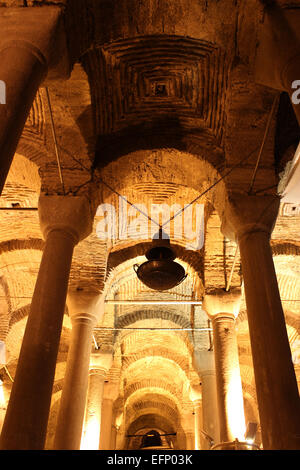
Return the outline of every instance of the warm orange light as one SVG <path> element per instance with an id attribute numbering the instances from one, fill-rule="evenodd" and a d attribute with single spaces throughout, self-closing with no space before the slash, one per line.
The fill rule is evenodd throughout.
<path id="1" fill-rule="evenodd" d="M 95 415 L 90 415 L 90 416 L 86 424 L 86 427 L 81 441 L 81 445 L 80 449 L 83 450 L 98 450 L 99 448 L 100 430 L 100 421 L 99 416 Z"/>
<path id="2" fill-rule="evenodd" d="M 120 428 L 120 427 L 122 423 L 123 417 L 123 413 L 119 413 L 116 418 L 115 422 L 117 427 Z"/>
<path id="3" fill-rule="evenodd" d="M 1 379 L 0 382 L 0 432 L 1 432 L 2 427 L 6 410 L 6 402 L 4 392 L 3 383 Z"/>
<path id="4" fill-rule="evenodd" d="M 6 404 L 5 400 L 3 384 L 2 380 L 0 380 L 0 408 L 5 408 Z"/>
<path id="5" fill-rule="evenodd" d="M 195 450 L 201 450 L 200 438 L 199 433 L 199 420 L 195 413 Z"/>
<path id="6" fill-rule="evenodd" d="M 228 422 L 230 430 L 234 439 L 237 439 L 243 442 L 246 429 L 245 424 L 243 397 L 239 368 L 237 368 L 231 371 L 231 376 L 228 387 L 227 396 L 227 400 Z"/>

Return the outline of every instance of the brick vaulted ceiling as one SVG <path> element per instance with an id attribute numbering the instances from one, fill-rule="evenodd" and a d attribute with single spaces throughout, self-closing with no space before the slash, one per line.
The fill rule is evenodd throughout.
<path id="1" fill-rule="evenodd" d="M 45 86 L 38 91 L 23 132 L 0 202 L 1 208 L 37 208 L 38 194 L 62 194 L 51 125 L 53 116 L 66 195 L 85 194 L 96 208 L 101 201 L 118 205 L 118 197 L 110 188 L 120 192 L 135 204 L 144 204 L 148 209 L 153 203 L 186 204 L 193 200 L 235 165 L 236 169 L 213 190 L 199 200 L 205 207 L 205 245 L 199 250 L 187 249 L 184 235 L 180 240 L 172 238 L 180 262 L 190 274 L 182 285 L 160 295 L 144 288 L 134 275 L 133 264 L 142 262 L 151 238 L 145 235 L 142 240 L 100 240 L 95 232 L 100 218 L 96 216 L 92 234 L 75 248 L 69 287 L 105 292 L 108 298 L 139 300 L 144 298 L 181 299 L 202 299 L 205 292 L 216 287 L 226 288 L 235 255 L 235 245 L 222 235 L 217 210 L 227 189 L 248 190 L 275 92 L 254 82 L 253 71 L 259 26 L 263 19 L 264 10 L 260 1 L 218 0 L 93 0 L 28 1 L 9 0 L 1 3 L 2 8 L 46 8 L 49 4 L 63 7 L 71 70 L 69 80 L 47 83 L 52 109 L 49 108 Z M 211 347 L 209 333 L 172 331 L 176 328 L 207 327 L 207 318 L 200 307 L 152 307 L 143 308 L 108 305 L 94 337 L 104 347 L 114 346 L 115 356 L 107 381 L 118 385 L 119 391 L 114 410 L 116 416 L 123 412 L 126 431 L 139 432 L 143 415 L 145 429 L 156 423 L 157 429 L 170 432 L 180 427 L 182 412 L 192 413 L 188 385 L 198 386 L 199 380 L 192 362 L 192 350 L 196 341 L 204 349 Z M 9 372 L 14 373 L 43 247 L 37 211 L 1 210 L 0 240 L 1 298 L 1 339 L 7 342 Z M 287 327 L 293 354 L 297 357 L 299 345 L 298 288 L 299 283 L 300 211 L 281 210 L 272 237 L 273 253 L 286 315 Z M 273 118 L 255 182 L 255 189 L 267 193 L 277 192 L 278 172 L 293 155 L 298 129 L 294 121 L 285 119 L 291 110 L 282 94 L 277 113 Z M 242 379 L 248 419 L 258 419 L 245 303 L 243 299 L 237 325 Z M 66 311 L 56 371 L 47 445 L 51 446 L 70 338 L 70 320 Z M 242 273 L 238 256 L 230 285 L 242 287 Z M 130 330 L 130 327 L 145 328 L 150 326 L 165 329 L 160 332 Z M 4 376 L 8 392 L 10 387 L 9 377 Z M 242 164 L 238 163 L 249 154 L 250 158 Z"/>
<path id="2" fill-rule="evenodd" d="M 167 132 L 185 132 L 189 129 L 196 131 L 206 140 L 213 140 L 221 145 L 224 123 L 227 82 L 229 65 L 223 52 L 209 42 L 167 35 L 156 35 L 118 41 L 100 48 L 94 48 L 85 55 L 82 60 L 90 80 L 96 132 L 101 135 L 98 152 L 103 154 L 101 140 L 106 141 L 104 136 L 124 133 L 128 136 L 129 128 L 133 127 L 133 132 L 153 133 L 153 127 L 163 132 L 162 126 L 167 127 Z"/>

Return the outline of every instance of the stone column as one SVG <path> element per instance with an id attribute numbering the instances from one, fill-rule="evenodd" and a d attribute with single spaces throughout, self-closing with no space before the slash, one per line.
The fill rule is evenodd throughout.
<path id="1" fill-rule="evenodd" d="M 200 450 L 204 448 L 202 444 L 202 435 L 201 431 L 203 426 L 202 423 L 202 399 L 198 399 L 193 402 L 194 407 L 195 427 L 195 450 Z"/>
<path id="2" fill-rule="evenodd" d="M 116 450 L 123 450 L 125 446 L 125 430 L 124 415 L 123 411 L 120 411 L 120 408 L 116 415 L 115 422 L 117 432 L 116 437 Z M 124 407 L 121 408 L 124 409 Z"/>
<path id="3" fill-rule="evenodd" d="M 185 434 L 186 439 L 186 443 L 185 450 L 194 450 L 195 448 L 195 439 L 194 420 L 193 411 L 187 409 L 183 411 L 181 419 L 182 427 Z"/>
<path id="4" fill-rule="evenodd" d="M 60 27 L 61 13 L 60 9 L 55 7 L 37 9 L 27 8 L 2 11 L 0 17 L 0 79 L 5 85 L 5 101 L 0 100 L 0 149 L 1 161 L 0 184 L 0 195 L 3 188 L 15 151 L 29 112 L 38 89 L 50 69 L 54 67 L 53 52 L 56 56 L 64 56 L 63 51 L 58 44 L 62 33 L 58 31 Z"/>
<path id="5" fill-rule="evenodd" d="M 120 427 L 115 424 L 112 425 L 111 442 L 111 450 L 116 450 L 117 436 L 119 428 Z"/>
<path id="6" fill-rule="evenodd" d="M 100 450 L 111 450 L 111 440 L 112 424 L 112 420 L 113 408 L 114 400 L 110 398 L 104 398 L 102 404 L 102 417 L 101 421 L 100 442 L 100 447 L 99 445 Z"/>
<path id="7" fill-rule="evenodd" d="M 248 320 L 256 387 L 257 396 L 264 449 L 284 450 L 293 449 L 300 449 L 300 405 L 299 396 L 284 317 L 270 245 L 270 235 L 277 216 L 280 201 L 278 197 L 268 196 L 244 196 L 231 194 L 224 214 L 223 227 L 224 234 L 238 241 L 240 250 L 247 308 Z"/>
<path id="8" fill-rule="evenodd" d="M 298 82 L 293 89 L 293 83 L 300 80 L 300 36 L 299 31 L 300 13 L 298 8 L 282 8 L 274 1 L 267 6 L 265 11 L 264 18 L 259 35 L 258 47 L 256 56 L 255 71 L 255 78 L 257 82 L 271 88 L 286 92 L 289 94 L 297 118 L 300 125 L 300 106 L 299 102 L 296 104 L 292 94 L 300 87 Z M 298 98 L 299 100 L 299 93 L 297 93 Z"/>
<path id="9" fill-rule="evenodd" d="M 217 397 L 219 414 L 220 436 L 221 442 L 228 442 L 237 439 L 244 442 L 245 423 L 242 386 L 241 382 L 239 362 L 237 342 L 235 330 L 235 318 L 239 310 L 240 294 L 240 290 L 233 294 L 221 290 L 209 295 L 205 295 L 203 306 L 212 321 L 213 331 Z"/>
<path id="10" fill-rule="evenodd" d="M 0 105 L 0 143 L 1 161 L 0 184 L 0 192 L 2 191 L 15 151 L 30 109 L 37 91 L 47 72 L 47 65 L 43 56 L 32 45 L 20 42 L 16 42 L 16 44 L 9 44 L 0 49 L 0 74 L 1 80 L 6 84 L 6 103 Z"/>
<path id="11" fill-rule="evenodd" d="M 202 449 L 202 441 L 201 436 L 202 426 L 202 400 L 201 387 L 202 386 L 199 385 L 195 386 L 191 386 L 190 391 L 190 398 L 193 403 L 194 425 L 195 444 L 194 447 L 195 450 L 199 450 Z"/>
<path id="12" fill-rule="evenodd" d="M 185 434 L 186 434 L 186 450 L 195 450 L 195 438 L 194 429 L 191 429 L 187 430 Z"/>
<path id="13" fill-rule="evenodd" d="M 215 367 L 214 352 L 202 350 L 194 348 L 193 363 L 195 368 L 198 373 L 201 380 L 202 398 L 202 426 L 201 431 L 203 430 L 206 436 L 204 440 L 202 433 L 201 440 L 204 449 L 210 449 L 211 445 L 219 443 L 220 438 L 218 412 L 218 408 L 216 384 L 216 374 Z M 212 439 L 213 443 L 210 444 L 209 437 Z"/>
<path id="14" fill-rule="evenodd" d="M 99 449 L 104 450 L 111 450 L 111 440 L 112 426 L 112 422 L 113 408 L 114 400 L 110 398 L 104 398 L 102 404 L 102 418 L 101 423 L 100 440 L 100 444 Z"/>
<path id="15" fill-rule="evenodd" d="M 100 437 L 100 450 L 111 450 L 112 448 L 111 438 L 112 432 L 112 426 L 113 408 L 114 402 L 118 396 L 119 392 L 119 384 L 112 382 L 107 382 L 104 386 L 104 392 L 102 406 L 102 415 Z"/>
<path id="16" fill-rule="evenodd" d="M 104 387 L 104 382 L 113 360 L 112 352 L 110 351 L 105 352 L 97 351 L 91 355 L 90 366 L 88 391 L 84 431 L 81 446 L 81 450 L 98 450 L 100 443 L 100 436 L 102 417 L 102 406 Z"/>
<path id="17" fill-rule="evenodd" d="M 41 196 L 39 202 L 39 212 L 41 228 L 45 238 L 45 246 L 36 283 L 22 344 L 17 368 L 1 436 L 0 449 L 11 449 L 38 450 L 43 449 L 45 440 L 50 405 L 58 350 L 65 305 L 71 263 L 74 246 L 82 239 L 90 234 L 92 227 L 92 219 L 88 202 L 85 197 Z"/>
<path id="18" fill-rule="evenodd" d="M 78 450 L 80 446 L 84 416 L 88 384 L 90 357 L 92 346 L 92 337 L 93 329 L 103 312 L 103 304 L 101 296 L 98 294 L 88 293 L 84 291 L 69 292 L 67 303 L 72 323 L 72 329 L 71 338 L 61 399 L 54 442 L 54 449 L 59 450 Z"/>

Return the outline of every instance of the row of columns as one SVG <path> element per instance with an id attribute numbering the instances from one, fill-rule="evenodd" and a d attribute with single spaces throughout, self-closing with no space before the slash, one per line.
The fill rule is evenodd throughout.
<path id="1" fill-rule="evenodd" d="M 220 437 L 220 442 L 230 442 L 236 439 L 244 442 L 245 425 L 242 384 L 240 372 L 237 341 L 235 327 L 235 319 L 239 311 L 239 307 L 240 293 L 225 293 L 222 291 L 212 295 L 206 295 L 203 303 L 203 307 L 206 311 L 211 319 L 213 328 L 214 352 L 216 375 L 216 383 L 219 423 Z"/>
<path id="2" fill-rule="evenodd" d="M 82 197 L 71 197 L 41 197 L 39 203 L 40 224 L 45 240 L 45 245 L 30 308 L 13 385 L 1 434 L 0 445 L 1 449 L 43 449 L 45 441 L 48 418 L 61 331 L 68 287 L 69 276 L 73 251 L 76 244 L 90 233 L 92 220 L 89 205 L 86 199 Z"/>
<path id="3" fill-rule="evenodd" d="M 257 197 L 231 194 L 225 206 L 222 228 L 224 234 L 238 243 L 240 249 L 253 362 L 263 444 L 264 449 L 300 449 L 300 427 L 299 420 L 300 406 L 298 390 L 276 276 L 270 244 L 270 237 L 279 207 L 279 199 L 272 196 Z M 245 426 L 242 385 L 240 376 L 237 341 L 235 330 L 235 319 L 238 313 L 240 296 L 238 292 L 227 292 L 220 290 L 205 295 L 203 306 L 210 318 L 213 326 L 215 373 L 211 375 L 216 388 L 217 398 L 214 402 L 218 404 L 219 434 L 220 442 L 231 442 L 236 439 L 244 440 Z M 204 379 L 204 359 L 209 352 L 195 350 L 194 355 L 195 364 L 202 381 L 202 429 L 208 436 L 213 437 L 213 428 L 218 436 L 218 426 L 215 422 L 211 429 L 204 414 L 209 412 L 209 407 L 204 405 L 207 396 Z M 211 403 L 214 395 L 210 392 Z M 212 412 L 211 416 L 218 415 Z"/>
<path id="4" fill-rule="evenodd" d="M 42 449 L 44 445 L 58 349 L 68 287 L 68 281 L 74 245 L 90 233 L 92 218 L 87 201 L 84 197 L 44 197 L 40 198 L 39 206 L 40 222 L 45 239 L 45 245 L 22 345 L 18 365 L 1 435 L 1 449 Z M 223 230 L 229 235 L 233 224 L 238 222 L 237 237 L 241 253 L 256 386 L 264 449 L 299 449 L 299 425 L 297 413 L 299 409 L 299 396 L 269 242 L 270 233 L 278 208 L 277 198 L 251 196 L 243 197 L 239 195 L 227 208 Z M 196 361 L 202 382 L 202 429 L 217 442 L 231 441 L 236 438 L 242 440 L 245 430 L 242 389 L 239 369 L 235 322 L 239 296 L 234 293 L 219 292 L 205 295 L 204 306 L 213 323 L 215 375 L 209 352 L 196 355 Z M 85 407 L 85 401 L 88 385 L 92 330 L 97 320 L 97 309 L 101 302 L 97 295 L 83 296 L 77 293 L 70 296 L 69 304 L 73 327 L 54 445 L 56 449 L 79 448 Z M 94 417 L 101 407 L 99 403 L 103 393 L 104 369 L 103 365 L 92 369 L 98 372 L 90 375 L 90 390 L 94 390 L 98 400 L 94 407 Z M 212 399 L 215 393 L 213 385 L 216 376 L 217 401 Z M 216 432 L 216 415 L 219 419 L 220 437 Z M 214 408 L 213 402 L 218 402 L 218 414 Z M 110 401 L 106 409 L 113 409 Z M 229 214 L 230 225 L 225 224 Z M 259 223 L 255 221 L 259 214 Z"/>
<path id="5" fill-rule="evenodd" d="M 300 423 L 298 417 L 300 413 L 300 402 L 297 384 L 280 296 L 270 243 L 270 238 L 277 216 L 280 202 L 279 198 L 271 196 L 243 196 L 239 194 L 233 194 L 228 198 L 223 216 L 223 233 L 237 242 L 240 251 L 250 337 L 255 381 L 263 443 L 264 449 L 300 449 Z"/>
<path id="6" fill-rule="evenodd" d="M 1 435 L 1 449 L 42 449 L 44 445 L 58 349 L 68 287 L 68 281 L 74 245 L 90 233 L 92 219 L 86 198 L 80 197 L 45 197 L 40 197 L 39 210 L 41 227 L 45 238 L 45 246 L 20 353 L 18 365 Z M 238 220 L 240 224 L 237 233 L 241 253 L 257 395 L 264 448 L 275 449 L 299 449 L 299 424 L 298 420 L 299 400 L 298 391 L 269 242 L 271 223 L 278 208 L 276 199 L 268 197 L 240 196 L 229 205 L 230 226 Z M 81 437 L 89 372 L 92 330 L 97 320 L 97 307 L 100 301 L 96 296 L 75 299 L 73 295 L 70 304 L 70 313 L 73 327 L 54 445 L 56 449 L 79 448 Z M 236 296 L 231 293 L 219 293 L 205 296 L 204 306 L 212 320 L 214 335 L 217 402 L 219 407 L 220 440 L 224 442 L 243 437 L 245 426 L 243 419 L 243 397 L 239 369 L 235 325 Z M 213 421 L 217 415 L 213 409 L 213 367 L 203 355 L 198 357 L 198 368 L 201 374 L 202 390 L 203 430 L 218 442 L 218 437 L 213 435 L 216 425 Z M 90 376 L 90 387 L 97 390 L 97 396 L 101 401 L 104 371 Z M 94 412 L 101 409 L 98 402 Z M 112 410 L 112 401 L 106 408 Z M 255 222 L 259 213 L 259 224 Z"/>
<path id="7" fill-rule="evenodd" d="M 86 413 L 81 445 L 81 450 L 95 450 L 100 449 L 105 450 L 109 450 L 111 445 L 111 437 L 114 400 L 117 398 L 118 388 L 117 384 L 104 383 L 108 372 L 112 364 L 113 355 L 109 350 L 105 352 L 92 354 L 90 365 L 88 394 L 86 408 Z"/>
<path id="8" fill-rule="evenodd" d="M 195 432 L 196 448 L 205 450 L 209 450 L 213 444 L 219 443 L 220 439 L 219 430 L 219 419 L 217 405 L 216 373 L 215 364 L 214 352 L 201 350 L 196 347 L 194 350 L 193 360 L 193 364 L 201 380 L 201 386 L 197 389 L 193 386 L 193 393 L 191 397 L 194 403 L 195 423 Z"/>
<path id="9" fill-rule="evenodd" d="M 90 233 L 92 220 L 87 200 L 82 197 L 40 197 L 39 207 L 40 223 L 46 241 L 22 345 L 18 364 L 1 436 L 1 449 L 40 449 L 44 446 L 56 361 L 68 286 L 68 281 L 74 245 Z M 224 219 L 224 231 L 229 235 L 233 225 L 241 252 L 255 379 L 264 447 L 268 449 L 299 449 L 299 398 L 297 385 L 269 242 L 270 234 L 277 213 L 279 201 L 272 197 L 239 196 L 228 203 Z M 234 323 L 236 303 L 234 295 L 206 295 L 204 305 L 212 320 L 214 333 L 216 376 L 219 409 L 220 441 L 229 441 L 236 437 L 241 438 L 245 428 L 242 420 L 237 424 L 236 415 L 243 416 L 243 406 Z M 84 306 L 78 304 L 70 309 L 73 326 L 71 343 L 55 441 L 55 448 L 77 448 L 80 441 L 85 402 L 84 397 L 87 388 L 91 333 L 98 316 L 93 311 L 99 300 L 90 297 Z M 200 365 L 204 389 L 209 376 L 203 372 L 205 367 Z M 203 410 L 208 413 L 209 405 L 204 405 Z M 210 435 L 209 422 L 205 431 Z"/>
<path id="10" fill-rule="evenodd" d="M 269 196 L 258 197 L 231 194 L 222 213 L 224 235 L 237 241 L 240 248 L 256 387 L 264 449 L 300 449 L 299 397 L 269 240 L 278 211 L 279 199 Z M 14 381 L 0 440 L 0 449 L 40 449 L 44 447 L 59 341 L 67 293 L 70 268 L 75 245 L 91 232 L 92 218 L 87 200 L 83 197 L 41 197 L 39 204 L 41 227 L 45 240 L 45 246 L 33 296 Z M 1 39 L 0 56 L 0 78 L 7 84 L 7 104 L 0 107 L 0 139 L 1 167 L 0 190 L 2 189 L 21 133 L 36 92 L 51 67 L 51 52 L 55 51 L 53 39 L 56 35 L 61 10 L 47 8 L 47 16 L 42 9 L 18 12 L 23 16 L 20 25 L 25 24 L 24 15 L 39 15 L 39 21 L 29 21 L 29 25 L 38 24 L 39 47 L 32 42 L 35 37 L 31 29 L 26 37 L 12 38 L 8 33 Z M 233 334 L 234 316 L 222 308 L 214 318 L 213 327 L 216 335 L 225 340 L 215 343 L 218 403 L 222 404 L 219 409 L 221 439 L 231 439 L 233 434 L 230 422 L 230 384 L 233 379 L 240 388 L 237 377 L 231 374 L 227 353 L 232 359 L 236 354 L 236 345 Z M 78 381 L 78 389 L 82 395 L 87 383 L 88 339 L 95 316 L 82 312 L 73 322 L 74 328 L 72 335 L 74 345 L 83 331 L 82 377 Z M 68 382 L 74 375 L 74 353 L 75 347 L 71 345 L 59 422 L 63 423 L 64 417 L 72 415 L 72 404 L 68 403 Z M 65 445 L 62 430 L 63 424 L 59 424 L 55 440 L 57 448 Z M 289 86 L 295 70 L 293 65 L 292 72 L 287 68 Z M 70 440 L 78 441 L 78 435 L 70 431 Z M 83 419 L 82 401 L 78 421 Z M 7 17 L 4 21 L 3 32 L 8 24 Z M 40 26 L 46 20 L 46 27 Z"/>
<path id="11" fill-rule="evenodd" d="M 44 445 L 58 349 L 68 287 L 68 281 L 74 245 L 90 233 L 92 220 L 87 200 L 83 197 L 40 197 L 39 207 L 40 223 L 46 241 L 26 327 L 15 377 L 1 435 L 1 449 L 42 449 Z M 230 237 L 230 230 L 235 226 L 241 254 L 257 395 L 264 449 L 299 449 L 299 424 L 298 420 L 299 400 L 298 390 L 269 242 L 270 234 L 277 213 L 279 201 L 272 197 L 242 196 L 229 201 L 225 212 L 223 229 Z M 235 326 L 236 297 L 233 293 L 219 293 L 205 296 L 204 307 L 212 319 L 214 335 L 216 380 L 219 411 L 220 441 L 225 442 L 237 438 L 241 439 L 245 430 L 243 419 L 237 420 L 237 416 L 243 417 L 243 398 L 239 370 Z M 78 448 L 80 443 L 86 396 L 90 358 L 92 328 L 97 320 L 96 307 L 100 302 L 97 296 L 85 297 L 84 305 L 73 297 L 70 301 L 70 312 L 73 328 L 55 440 L 55 449 Z M 203 393 L 203 430 L 211 437 L 215 426 L 211 421 L 216 414 L 211 410 L 212 384 L 212 368 L 200 357 L 198 367 L 201 374 Z M 204 405 L 207 395 L 211 399 Z M 210 391 L 206 394 L 206 386 Z"/>
<path id="12" fill-rule="evenodd" d="M 88 201 L 83 197 L 41 197 L 39 203 L 39 212 L 41 229 L 45 240 L 45 245 L 21 349 L 13 386 L 4 421 L 0 441 L 0 448 L 5 449 L 43 449 L 45 441 L 57 356 L 68 287 L 68 282 L 74 247 L 92 231 L 92 217 Z M 50 6 L 45 9 L 19 9 L 9 10 L 0 16 L 0 78 L 5 84 L 5 104 L 0 106 L 0 151 L 1 155 L 0 194 L 3 188 L 20 137 L 38 88 L 48 79 L 68 78 L 70 71 L 61 7 Z M 79 430 L 82 426 L 87 388 L 92 328 L 97 320 L 96 309 L 79 308 L 74 303 L 70 309 L 72 322 L 72 333 L 55 439 L 55 448 L 77 448 L 80 441 Z"/>
<path id="13" fill-rule="evenodd" d="M 67 449 L 65 450 L 77 449 L 80 447 L 82 426 L 85 412 L 86 395 L 88 386 L 91 346 L 93 329 L 99 318 L 100 314 L 98 306 L 99 302 L 99 297 L 94 295 L 83 295 L 79 292 L 71 294 L 68 304 L 72 323 L 71 337 L 67 360 L 62 393 L 54 443 L 54 449 Z"/>

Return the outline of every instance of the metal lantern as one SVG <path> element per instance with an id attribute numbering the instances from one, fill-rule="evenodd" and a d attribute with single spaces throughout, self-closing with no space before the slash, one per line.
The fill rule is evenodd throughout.
<path id="1" fill-rule="evenodd" d="M 176 255 L 173 249 L 171 248 L 169 239 L 161 228 L 158 233 L 154 236 L 152 245 L 145 255 L 148 261 L 147 261 L 140 265 L 136 264 L 134 265 L 134 269 L 142 283 L 153 290 L 162 291 L 171 289 L 181 283 L 187 276 L 184 269 L 180 264 L 175 262 Z"/>

